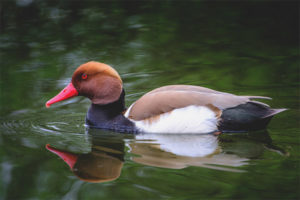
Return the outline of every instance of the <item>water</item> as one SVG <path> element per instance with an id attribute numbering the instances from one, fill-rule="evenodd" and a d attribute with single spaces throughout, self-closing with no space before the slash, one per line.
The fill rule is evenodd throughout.
<path id="1" fill-rule="evenodd" d="M 0 199 L 190 199 L 300 199 L 299 154 L 299 19 L 298 3 L 252 2 L 235 3 L 181 2 L 130 2 L 66 1 L 55 4 L 51 1 L 30 1 L 18 0 L 0 2 L 0 64 L 1 68 L 0 91 L 0 131 Z M 241 95 L 259 95 L 272 97 L 273 101 L 264 101 L 273 107 L 290 109 L 273 118 L 267 130 L 236 134 L 183 136 L 149 135 L 133 136 L 98 130 L 86 129 L 83 124 L 89 101 L 79 97 L 54 105 L 49 109 L 45 108 L 45 102 L 56 94 L 68 83 L 73 72 L 78 65 L 91 60 L 100 61 L 111 65 L 121 74 L 126 92 L 126 104 L 129 105 L 146 92 L 159 86 L 171 84 L 192 84 Z M 47 144 L 76 158 L 72 169 L 56 155 L 45 148 Z"/>

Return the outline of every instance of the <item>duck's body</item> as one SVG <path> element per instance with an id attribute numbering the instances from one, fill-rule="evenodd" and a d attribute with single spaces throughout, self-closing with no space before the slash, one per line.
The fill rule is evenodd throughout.
<path id="1" fill-rule="evenodd" d="M 271 118 L 276 114 L 286 109 L 271 109 L 267 104 L 252 100 L 256 98 L 265 99 L 271 99 L 267 97 L 251 96 L 239 96 L 210 89 L 198 86 L 182 85 L 171 85 L 158 88 L 147 93 L 134 103 L 126 110 L 124 101 L 125 95 L 121 79 L 117 72 L 109 66 L 102 63 L 94 62 L 89 62 L 80 66 L 73 74 L 72 81 L 62 92 L 52 99 L 47 102 L 47 107 L 56 102 L 75 96 L 80 95 L 85 96 L 91 99 L 92 104 L 88 111 L 86 118 L 86 124 L 92 127 L 105 129 L 109 129 L 121 132 L 127 132 L 136 133 L 140 132 L 147 133 L 207 133 L 217 131 L 241 131 L 256 130 L 265 128 Z"/>

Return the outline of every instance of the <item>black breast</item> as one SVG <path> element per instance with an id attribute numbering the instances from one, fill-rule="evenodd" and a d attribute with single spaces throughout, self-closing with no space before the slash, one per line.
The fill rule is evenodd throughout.
<path id="1" fill-rule="evenodd" d="M 131 121 L 124 117 L 122 113 L 126 110 L 125 106 L 124 105 L 124 97 L 125 95 L 124 90 L 118 100 L 112 103 L 103 105 L 93 104 L 91 104 L 86 116 L 86 124 L 91 128 L 107 129 L 119 132 L 134 133 L 138 132 L 138 131 L 135 126 Z"/>

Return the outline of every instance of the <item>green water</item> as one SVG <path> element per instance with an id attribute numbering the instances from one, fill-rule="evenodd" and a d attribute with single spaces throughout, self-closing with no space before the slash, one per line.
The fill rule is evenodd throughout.
<path id="1" fill-rule="evenodd" d="M 0 131 L 0 199 L 207 199 L 299 199 L 300 174 L 299 101 L 299 4 L 295 2 L 249 1 L 240 2 L 164 1 L 131 2 L 127 1 L 66 1 L 12 0 L 0 2 Z M 147 91 L 167 84 L 192 84 L 241 95 L 257 95 L 273 97 L 273 101 L 264 101 L 273 107 L 290 109 L 273 118 L 267 130 L 237 134 L 182 136 L 150 136 L 142 138 L 99 130 L 89 130 L 84 127 L 84 117 L 90 101 L 79 96 L 48 108 L 43 105 L 68 83 L 73 72 L 79 65 L 90 60 L 100 61 L 111 65 L 121 74 L 126 92 L 126 102 L 128 106 Z M 82 162 L 83 168 L 79 164 L 72 170 L 56 155 L 45 149 L 46 144 L 76 155 Z M 81 180 L 79 174 L 84 168 L 96 176 L 105 173 L 103 166 L 111 170 L 113 180 L 94 183 Z M 204 151 L 214 151 L 205 157 Z M 181 153 L 175 152 L 174 145 Z"/>

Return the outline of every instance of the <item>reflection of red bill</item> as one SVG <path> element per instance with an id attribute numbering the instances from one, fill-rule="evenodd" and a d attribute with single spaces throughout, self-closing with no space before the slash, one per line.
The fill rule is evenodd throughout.
<path id="1" fill-rule="evenodd" d="M 74 166 L 77 161 L 78 157 L 78 155 L 71 153 L 56 149 L 56 148 L 50 146 L 50 144 L 48 144 L 46 145 L 46 149 L 47 149 L 52 152 L 59 156 L 61 158 L 68 164 L 71 169 L 73 169 Z"/>

